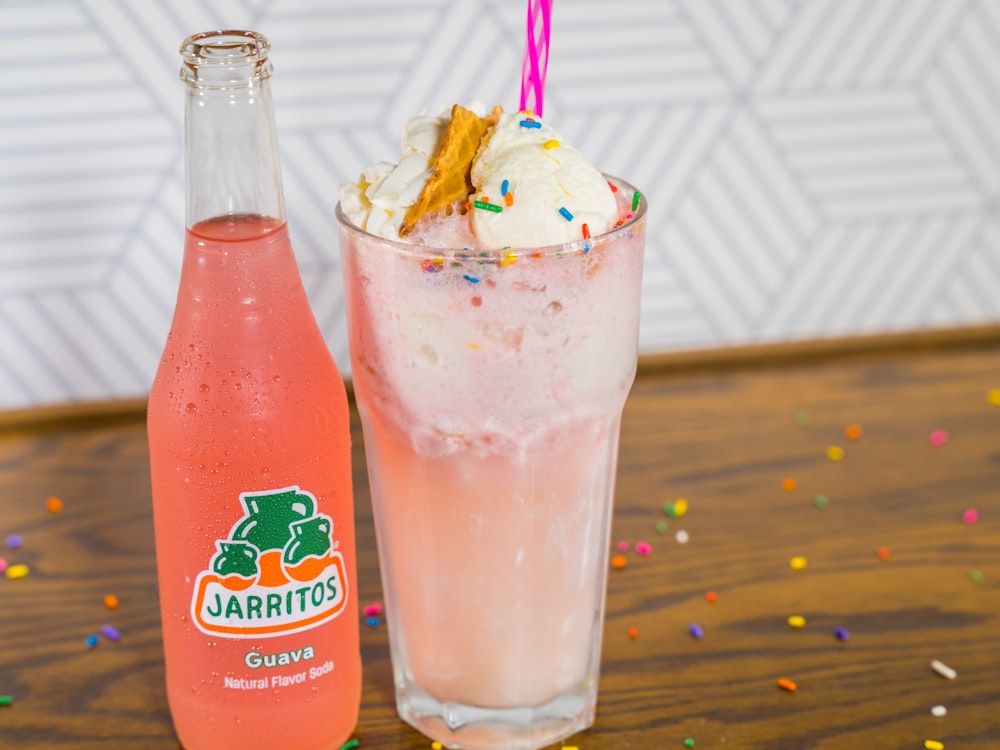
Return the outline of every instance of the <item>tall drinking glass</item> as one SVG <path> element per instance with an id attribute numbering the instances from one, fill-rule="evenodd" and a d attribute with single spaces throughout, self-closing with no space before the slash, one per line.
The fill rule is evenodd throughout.
<path id="1" fill-rule="evenodd" d="M 646 204 L 627 183 L 612 179 L 624 201 L 624 224 L 603 235 L 558 246 L 481 251 L 431 248 L 383 239 L 360 230 L 338 209 L 354 389 L 363 427 L 386 608 L 398 712 L 403 719 L 428 736 L 454 748 L 531 750 L 557 741 L 592 724 L 596 705 L 611 519 L 621 413 L 635 375 Z"/>

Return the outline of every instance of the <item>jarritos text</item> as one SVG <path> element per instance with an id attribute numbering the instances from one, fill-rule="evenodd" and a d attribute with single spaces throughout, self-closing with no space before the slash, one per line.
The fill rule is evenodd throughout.
<path id="1" fill-rule="evenodd" d="M 270 637 L 303 631 L 336 617 L 346 605 L 348 593 L 343 559 L 332 540 L 333 525 L 331 517 L 316 512 L 316 498 L 296 485 L 272 491 L 241 493 L 240 498 L 245 514 L 232 528 L 227 539 L 216 541 L 217 551 L 204 571 L 197 576 L 192 602 L 192 617 L 198 629 L 207 634 L 231 638 Z"/>

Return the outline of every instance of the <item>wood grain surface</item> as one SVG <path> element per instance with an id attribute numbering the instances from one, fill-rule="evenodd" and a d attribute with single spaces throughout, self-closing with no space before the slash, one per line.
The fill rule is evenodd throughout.
<path id="1" fill-rule="evenodd" d="M 764 750 L 915 749 L 936 738 L 949 750 L 1000 748 L 1000 407 L 989 404 L 987 392 L 1000 388 L 1000 341 L 984 337 L 973 345 L 777 359 L 673 368 L 668 357 L 643 367 L 625 411 L 613 540 L 647 541 L 652 554 L 626 553 L 628 565 L 610 574 L 598 716 L 596 726 L 564 743 L 585 750 L 684 748 L 752 748 Z M 24 419 L 0 431 L 0 557 L 31 567 L 23 580 L 0 579 L 0 693 L 14 700 L 0 709 L 0 748 L 176 749 L 166 702 L 157 604 L 146 440 L 141 417 L 134 411 L 34 426 Z M 358 748 L 428 749 L 430 742 L 395 718 L 385 626 L 362 627 L 364 686 Z M 355 424 L 360 603 L 380 601 L 380 587 L 360 434 Z M 87 648 L 84 640 L 107 622 L 121 630 L 123 640 Z M 667 518 L 662 506 L 683 496 L 690 506 L 684 519 Z M 935 658 L 957 670 L 957 680 L 946 680 L 930 669 Z M 65 501 L 62 513 L 47 512 L 44 500 L 54 494 Z M 842 432 L 849 422 L 863 426 L 863 438 L 849 441 Z M 934 448 L 927 438 L 937 429 L 947 430 L 948 443 Z M 1 543 L 11 533 L 23 534 L 23 546 L 12 550 Z M 807 558 L 807 568 L 795 572 L 788 563 L 795 555 Z M 798 684 L 793 694 L 775 685 L 782 676 Z M 110 612 L 101 600 L 112 592 L 121 602 Z M 789 628 L 788 616 L 803 615 L 805 628 Z M 842 461 L 827 458 L 830 445 L 844 449 Z M 965 524 L 963 513 L 976 508 L 979 523 Z M 833 637 L 836 626 L 850 631 L 846 642 Z M 702 627 L 701 640 L 688 634 L 691 622 Z M 947 706 L 946 717 L 931 716 L 934 705 Z M 796 424 L 797 412 L 809 413 L 807 426 Z M 813 503 L 818 493 L 829 499 L 822 510 Z M 687 545 L 675 540 L 679 529 L 690 534 Z M 782 489 L 784 478 L 795 478 L 794 491 Z"/>

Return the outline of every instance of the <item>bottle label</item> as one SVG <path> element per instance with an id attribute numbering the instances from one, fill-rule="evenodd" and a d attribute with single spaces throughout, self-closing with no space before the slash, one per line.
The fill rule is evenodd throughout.
<path id="1" fill-rule="evenodd" d="M 202 633 L 229 638 L 256 638 L 278 636 L 304 631 L 337 617 L 346 605 L 348 593 L 343 558 L 333 541 L 333 522 L 329 516 L 317 512 L 315 497 L 297 486 L 290 486 L 278 490 L 240 493 L 244 514 L 233 526 L 227 538 L 216 541 L 216 552 L 196 579 L 191 607 L 193 621 Z"/>

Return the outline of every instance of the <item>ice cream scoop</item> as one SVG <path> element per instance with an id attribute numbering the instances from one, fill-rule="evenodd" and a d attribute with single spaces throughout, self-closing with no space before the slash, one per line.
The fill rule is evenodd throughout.
<path id="1" fill-rule="evenodd" d="M 457 105 L 450 112 L 435 118 L 423 115 L 407 122 L 400 159 L 397 164 L 382 162 L 364 171 L 357 182 L 341 187 L 341 208 L 355 225 L 374 235 L 394 240 L 406 236 L 423 221 L 430 221 L 446 214 L 458 214 L 454 221 L 466 224 L 479 250 L 553 245 L 599 235 L 611 228 L 619 213 L 615 198 L 603 175 L 547 123 L 527 112 L 504 114 L 495 110 L 492 117 L 483 117 L 483 106 L 473 102 L 466 109 Z M 467 186 L 466 190 L 446 191 L 447 201 L 432 193 L 439 185 Z M 470 234 L 455 231 L 451 237 Z"/>

